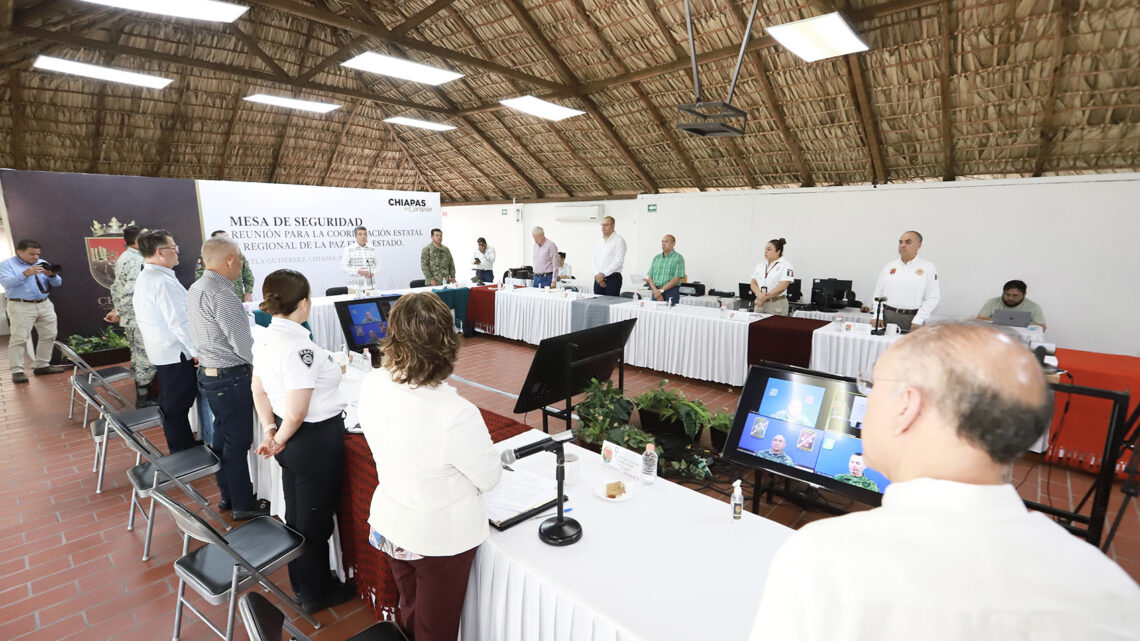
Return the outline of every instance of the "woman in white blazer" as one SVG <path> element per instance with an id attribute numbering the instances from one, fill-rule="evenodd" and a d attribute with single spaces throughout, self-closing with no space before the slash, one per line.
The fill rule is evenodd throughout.
<path id="1" fill-rule="evenodd" d="M 451 311 L 434 292 L 404 295 L 391 308 L 386 338 L 382 340 L 383 365 L 364 376 L 358 408 L 360 424 L 376 462 L 379 482 L 370 508 L 371 543 L 383 552 L 395 576 L 400 595 L 400 624 L 417 641 L 454 641 L 458 635 L 459 620 L 473 557 L 478 546 L 490 532 L 482 494 L 496 486 L 502 473 L 499 459 L 479 410 L 445 382 L 457 358 L 459 340 L 452 327 Z"/>

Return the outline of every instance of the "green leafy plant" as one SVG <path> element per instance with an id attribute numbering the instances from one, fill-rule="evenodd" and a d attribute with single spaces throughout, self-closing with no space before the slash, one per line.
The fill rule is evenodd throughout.
<path id="1" fill-rule="evenodd" d="M 579 436 L 587 443 L 600 442 L 608 431 L 627 425 L 633 409 L 633 403 L 624 397 L 622 390 L 613 385 L 611 380 L 600 381 L 592 379 L 584 391 L 585 397 L 574 407 L 579 419 Z"/>
<path id="2" fill-rule="evenodd" d="M 710 429 L 716 430 L 720 432 L 727 433 L 730 431 L 734 420 L 734 415 L 725 411 L 718 411 L 711 416 L 709 424 Z"/>
<path id="3" fill-rule="evenodd" d="M 694 454 L 689 454 L 679 458 L 666 461 L 663 468 L 670 475 L 684 476 L 696 479 L 707 479 L 712 477 L 712 473 L 708 466 L 710 461 Z"/>
<path id="4" fill-rule="evenodd" d="M 112 327 L 107 327 L 101 334 L 91 337 L 74 334 L 67 339 L 68 346 L 79 354 L 83 354 L 98 351 L 130 347 L 124 337 L 116 333 Z"/>
<path id="5" fill-rule="evenodd" d="M 667 380 L 662 380 L 655 389 L 635 397 L 634 403 L 640 411 L 656 412 L 660 416 L 661 420 L 666 422 L 678 420 L 682 423 L 684 434 L 691 441 L 696 440 L 702 429 L 711 423 L 712 414 L 705 404 L 698 400 L 689 400 L 680 392 L 666 389 Z"/>

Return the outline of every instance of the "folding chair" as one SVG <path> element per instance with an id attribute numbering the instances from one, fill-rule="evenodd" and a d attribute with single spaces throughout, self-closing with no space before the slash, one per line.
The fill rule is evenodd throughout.
<path id="1" fill-rule="evenodd" d="M 137 433 L 126 428 L 114 412 L 105 412 L 105 424 L 121 437 L 130 449 L 136 452 L 136 465 L 127 471 L 127 475 L 132 487 L 127 530 L 133 532 L 136 509 L 147 521 L 142 561 L 149 560 L 155 513 L 154 491 L 176 485 L 202 506 L 206 512 L 228 530 L 227 522 L 210 508 L 208 500 L 188 483 L 215 473 L 221 466 L 220 460 L 207 446 L 201 445 L 164 456 Z M 151 501 L 148 511 L 143 512 L 141 500 L 149 497 Z"/>
<path id="2" fill-rule="evenodd" d="M 115 411 L 111 402 L 107 400 L 99 390 L 103 389 L 108 395 L 122 399 L 106 381 L 96 375 L 91 377 L 82 376 L 72 379 L 72 391 L 78 393 L 85 403 L 85 421 L 87 416 L 87 408 L 94 406 L 99 409 L 100 417 L 88 425 L 95 444 L 95 460 L 92 471 L 97 473 L 97 495 L 102 492 L 108 436 L 113 435 L 114 431 L 108 431 L 105 418 L 105 411 Z M 157 407 L 148 407 L 143 409 L 131 410 L 119 414 L 122 425 L 131 431 L 135 432 L 162 425 L 164 419 L 161 410 Z"/>
<path id="3" fill-rule="evenodd" d="M 80 376 L 79 372 L 82 368 L 84 376 L 89 380 L 95 375 L 107 383 L 111 383 L 132 378 L 129 369 L 118 366 L 109 367 L 96 370 L 65 343 L 58 341 L 54 341 L 55 345 L 59 348 L 64 357 L 73 364 L 72 387 L 69 399 L 69 419 L 73 418 L 73 409 L 76 393 L 75 382 Z M 84 425 L 87 425 L 87 411 L 85 406 Z"/>
<path id="4" fill-rule="evenodd" d="M 239 599 L 239 609 L 241 617 L 251 641 L 279 641 L 282 637 L 282 632 L 287 631 L 295 641 L 312 641 L 285 617 L 284 613 L 258 592 L 247 592 Z M 396 623 L 390 620 L 377 623 L 348 639 L 348 641 L 407 641 L 407 638 Z"/>
<path id="5" fill-rule="evenodd" d="M 311 615 L 305 613 L 299 604 L 268 579 L 268 575 L 283 567 L 302 553 L 305 537 L 271 517 L 257 517 L 222 535 L 200 516 L 175 501 L 161 489 L 154 489 L 150 496 L 171 513 L 183 535 L 183 555 L 174 564 L 175 573 L 179 577 L 173 639 L 179 641 L 184 606 L 196 615 L 219 636 L 228 641 L 232 640 L 238 595 L 256 583 L 272 593 L 299 615 L 315 629 L 321 626 Z M 185 589 L 188 584 L 209 604 L 218 605 L 228 601 L 226 628 L 224 632 L 217 627 L 185 598 Z M 204 542 L 204 546 L 190 551 L 191 538 Z"/>

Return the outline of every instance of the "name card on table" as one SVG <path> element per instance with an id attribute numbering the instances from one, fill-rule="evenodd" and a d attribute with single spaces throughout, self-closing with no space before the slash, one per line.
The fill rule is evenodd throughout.
<path id="1" fill-rule="evenodd" d="M 752 313 L 741 310 L 725 310 L 722 314 L 722 318 L 729 320 L 741 322 L 750 322 L 755 320 Z"/>
<path id="2" fill-rule="evenodd" d="M 639 308 L 654 309 L 667 309 L 669 306 L 667 301 L 660 301 L 648 299 L 642 299 L 637 302 Z"/>
<path id="3" fill-rule="evenodd" d="M 609 441 L 604 441 L 601 452 L 603 463 L 610 468 L 635 478 L 639 477 L 643 458 L 638 454 Z"/>
<path id="4" fill-rule="evenodd" d="M 871 335 L 872 326 L 870 324 L 860 323 L 856 323 L 849 321 L 845 321 L 840 324 L 841 331 L 858 335 Z"/>

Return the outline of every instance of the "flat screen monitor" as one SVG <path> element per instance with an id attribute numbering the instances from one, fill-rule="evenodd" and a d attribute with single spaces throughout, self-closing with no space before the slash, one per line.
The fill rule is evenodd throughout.
<path id="1" fill-rule="evenodd" d="M 602 380 L 609 379 L 621 356 L 637 319 L 621 321 L 545 339 L 539 344 L 513 412 L 520 413 L 536 410 L 563 400 L 585 389 L 593 377 Z M 572 368 L 566 367 L 569 362 L 578 363 Z"/>
<path id="2" fill-rule="evenodd" d="M 349 349 L 360 353 L 364 348 L 377 345 L 386 335 L 390 308 L 399 297 L 394 295 L 370 298 L 363 298 L 334 302 L 335 308 Z"/>
<path id="3" fill-rule="evenodd" d="M 755 301 L 756 297 L 751 288 L 751 283 L 738 283 L 738 295 L 741 300 L 748 302 Z"/>
<path id="4" fill-rule="evenodd" d="M 813 484 L 866 503 L 878 505 L 889 482 L 883 475 L 864 465 L 861 435 L 867 398 L 858 393 L 854 380 L 771 363 L 751 367 L 742 391 L 733 426 L 728 436 L 724 455 L 734 462 Z"/>
<path id="5" fill-rule="evenodd" d="M 802 296 L 802 288 L 801 279 L 798 278 L 793 280 L 787 289 L 786 294 L 789 301 L 795 302 L 801 300 Z"/>
<path id="6" fill-rule="evenodd" d="M 811 302 L 823 311 L 836 311 L 845 307 L 850 303 L 849 294 L 852 287 L 852 281 L 830 278 L 825 279 L 814 279 L 811 294 Z"/>

